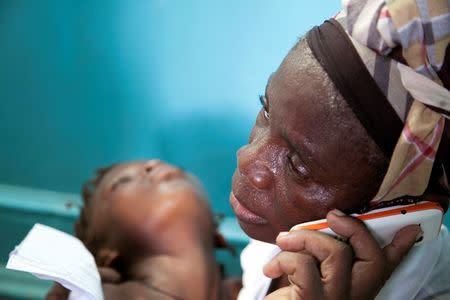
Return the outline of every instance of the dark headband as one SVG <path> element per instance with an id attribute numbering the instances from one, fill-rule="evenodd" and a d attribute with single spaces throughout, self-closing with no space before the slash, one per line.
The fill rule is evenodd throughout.
<path id="1" fill-rule="evenodd" d="M 403 129 L 403 123 L 394 110 L 368 71 L 345 31 L 337 21 L 331 19 L 324 22 L 321 26 L 315 27 L 307 33 L 306 39 L 313 54 L 326 72 L 368 133 L 380 148 L 387 158 L 391 158 L 394 148 Z"/>

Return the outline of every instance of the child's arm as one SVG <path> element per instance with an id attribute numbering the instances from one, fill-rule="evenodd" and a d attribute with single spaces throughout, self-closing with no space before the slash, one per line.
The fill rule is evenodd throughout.
<path id="1" fill-rule="evenodd" d="M 103 290 L 105 290 L 105 284 L 110 285 L 119 283 L 121 280 L 121 276 L 118 272 L 111 268 L 102 267 L 98 267 L 98 270 L 101 277 L 102 282 Z M 44 300 L 67 300 L 69 296 L 70 291 L 62 286 L 61 284 L 55 282 L 54 284 L 48 292 Z M 104 298 L 107 299 L 109 298 Z"/>
<path id="2" fill-rule="evenodd" d="M 227 277 L 222 280 L 222 298 L 225 300 L 236 300 L 240 290 L 241 290 L 243 286 L 242 283 L 242 278 L 240 277 Z"/>
<path id="3" fill-rule="evenodd" d="M 161 300 L 172 299 L 176 300 L 179 298 L 173 298 L 165 294 L 153 289 L 146 286 L 140 282 L 134 281 L 130 281 L 118 284 L 113 284 L 107 283 L 102 285 L 104 294 L 105 300 L 111 300 L 134 299 L 148 299 Z"/>
<path id="4" fill-rule="evenodd" d="M 45 298 L 45 300 L 64 300 L 68 299 L 69 294 L 69 290 L 68 290 L 58 283 L 54 283 L 50 290 L 47 294 Z"/>

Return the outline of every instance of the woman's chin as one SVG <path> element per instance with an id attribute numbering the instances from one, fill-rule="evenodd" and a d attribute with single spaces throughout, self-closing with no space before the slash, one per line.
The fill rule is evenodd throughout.
<path id="1" fill-rule="evenodd" d="M 275 232 L 268 224 L 263 225 L 257 224 L 252 224 L 246 223 L 238 219 L 239 224 L 242 229 L 250 238 L 261 241 L 274 244 L 277 236 L 279 232 Z"/>

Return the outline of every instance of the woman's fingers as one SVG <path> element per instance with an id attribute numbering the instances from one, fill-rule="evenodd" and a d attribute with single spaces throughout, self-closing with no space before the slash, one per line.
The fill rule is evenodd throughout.
<path id="1" fill-rule="evenodd" d="M 321 277 L 318 267 L 318 263 L 316 259 L 310 255 L 300 252 L 291 252 L 283 251 L 276 256 L 264 267 L 263 271 L 266 276 L 270 278 L 276 278 L 284 274 L 288 274 L 291 285 L 289 290 L 278 291 L 277 296 L 285 295 L 289 295 L 293 297 L 288 299 L 319 299 L 323 298 Z"/>
<path id="2" fill-rule="evenodd" d="M 391 243 L 384 247 L 383 251 L 387 261 L 388 272 L 387 276 L 390 276 L 394 269 L 396 268 L 412 247 L 416 241 L 423 233 L 419 225 L 410 225 L 403 228 L 396 233 Z"/>
<path id="3" fill-rule="evenodd" d="M 351 279 L 351 299 L 373 299 L 378 293 L 385 281 L 386 263 L 386 259 L 380 247 L 365 225 L 358 219 L 344 215 L 338 211 L 330 211 L 327 216 L 327 220 L 330 227 L 335 233 L 346 238 L 353 249 L 354 254 L 354 258 Z"/>
<path id="4" fill-rule="evenodd" d="M 347 239 L 353 250 L 356 260 L 367 261 L 383 261 L 384 259 L 383 255 L 377 242 L 362 221 L 353 217 L 347 216 L 336 210 L 332 210 L 327 215 L 327 220 L 330 228 L 337 234 Z"/>
<path id="5" fill-rule="evenodd" d="M 304 251 L 316 258 L 319 263 L 322 274 L 326 281 L 331 280 L 344 274 L 350 272 L 353 260 L 353 256 L 352 249 L 346 244 L 330 236 L 323 233 L 311 230 L 297 230 L 277 238 L 277 245 L 284 251 L 288 251 L 295 252 Z"/>
<path id="6" fill-rule="evenodd" d="M 312 230 L 297 230 L 284 234 L 280 234 L 277 238 L 276 243 L 282 250 L 295 252 L 304 250 L 311 254 L 321 263 L 332 255 L 336 256 L 336 259 L 343 259 L 347 260 L 352 258 L 352 252 L 350 247 L 344 243 L 326 234 Z"/>
<path id="7" fill-rule="evenodd" d="M 324 297 L 333 296 L 339 298 L 347 298 L 347 293 L 349 289 L 353 262 L 353 254 L 351 248 L 346 244 L 330 236 L 320 232 L 309 230 L 297 230 L 284 235 L 277 237 L 277 244 L 283 251 L 296 252 L 305 252 L 316 259 L 316 263 L 315 268 L 321 277 L 323 288 Z"/>
<path id="8" fill-rule="evenodd" d="M 375 297 L 386 281 L 392 272 L 408 252 L 414 243 L 417 235 L 421 229 L 416 225 L 408 226 L 398 232 L 391 243 L 382 250 L 377 242 L 362 221 L 355 218 L 343 215 L 338 211 L 330 211 L 327 216 L 327 220 L 330 227 L 334 232 L 348 239 L 355 256 L 353 264 L 351 286 L 351 294 L 352 298 L 365 298 L 370 299 Z"/>
<path id="9" fill-rule="evenodd" d="M 386 261 L 386 264 L 393 269 L 399 264 L 401 260 L 408 252 L 415 242 L 417 238 L 422 232 L 419 225 L 409 225 L 398 231 L 390 244 L 380 251 L 380 247 L 375 239 L 363 223 L 363 222 L 355 218 L 343 215 L 340 212 L 332 211 L 327 214 L 327 220 L 331 229 L 336 233 L 349 239 L 349 243 L 353 248 L 356 260 L 370 262 Z"/>
<path id="10" fill-rule="evenodd" d="M 330 236 L 320 232 L 308 230 L 299 230 L 280 235 L 277 239 L 277 244 L 284 251 L 272 260 L 264 269 L 266 276 L 275 278 L 283 274 L 288 274 L 290 279 L 294 284 L 296 288 L 284 289 L 277 292 L 282 293 L 293 293 L 308 299 L 313 299 L 318 297 L 344 299 L 371 299 L 375 297 L 393 271 L 413 245 L 421 231 L 419 226 L 415 225 L 408 226 L 399 231 L 389 245 L 382 249 L 362 221 L 335 210 L 328 213 L 327 219 L 330 229 L 346 240 L 348 244 L 340 241 Z"/>
<path id="11" fill-rule="evenodd" d="M 288 287 L 281 288 L 264 297 L 264 300 L 292 300 L 296 298 L 291 297 L 291 291 L 292 287 L 288 286 Z"/>

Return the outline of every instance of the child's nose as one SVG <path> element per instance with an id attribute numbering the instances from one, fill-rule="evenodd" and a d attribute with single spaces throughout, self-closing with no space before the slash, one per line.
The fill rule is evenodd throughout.
<path id="1" fill-rule="evenodd" d="M 144 167 L 146 172 L 148 173 L 153 170 L 156 166 L 162 164 L 162 162 L 161 161 L 156 159 L 151 159 L 153 160 L 150 160 L 146 162 L 145 161 Z"/>
<path id="2" fill-rule="evenodd" d="M 242 147 L 237 151 L 238 164 L 238 170 L 242 176 L 245 176 L 254 187 L 260 190 L 269 190 L 272 186 L 272 174 L 270 170 L 266 165 L 264 161 L 262 153 L 259 153 L 258 149 L 250 144 Z"/>

